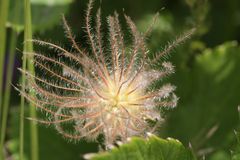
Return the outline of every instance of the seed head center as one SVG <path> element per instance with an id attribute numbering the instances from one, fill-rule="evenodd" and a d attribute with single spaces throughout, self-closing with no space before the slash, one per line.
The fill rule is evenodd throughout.
<path id="1" fill-rule="evenodd" d="M 128 107 L 133 104 L 136 104 L 136 102 L 139 96 L 140 96 L 139 92 L 135 91 L 133 93 L 134 87 L 134 85 L 130 85 L 126 84 L 125 85 L 121 85 L 122 82 L 117 83 L 119 84 L 113 83 L 108 83 L 111 84 L 107 87 L 103 89 L 105 97 L 106 97 L 105 104 L 106 102 L 107 106 L 112 107 L 110 108 Z"/>
<path id="2" fill-rule="evenodd" d="M 118 107 L 125 102 L 127 102 L 127 97 L 123 92 L 119 92 L 114 88 L 109 89 L 113 91 L 109 91 L 111 92 L 109 99 L 110 102 L 109 102 L 112 107 Z"/>

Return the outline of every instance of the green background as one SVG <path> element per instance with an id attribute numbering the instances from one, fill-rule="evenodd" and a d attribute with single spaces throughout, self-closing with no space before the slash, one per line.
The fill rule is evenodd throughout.
<path id="1" fill-rule="evenodd" d="M 176 94 L 180 98 L 177 108 L 164 111 L 165 121 L 162 125 L 158 136 L 163 138 L 172 137 L 177 139 L 182 142 L 185 147 L 191 145 L 193 153 L 200 159 L 205 158 L 211 160 L 227 160 L 232 158 L 231 150 L 235 150 L 236 146 L 236 136 L 233 130 L 238 130 L 239 124 L 239 114 L 237 108 L 240 103 L 240 47 L 238 43 L 240 39 L 240 0 L 147 0 L 104 0 L 100 1 L 96 0 L 94 6 L 94 13 L 100 5 L 102 10 L 104 23 L 104 32 L 107 32 L 106 16 L 114 13 L 115 9 L 120 15 L 120 20 L 124 26 L 124 30 L 127 34 L 126 24 L 124 22 L 123 13 L 129 15 L 135 22 L 140 31 L 144 31 L 151 22 L 152 18 L 156 12 L 160 13 L 158 20 L 154 27 L 151 36 L 146 40 L 151 54 L 164 48 L 164 46 L 175 39 L 175 37 L 194 26 L 197 28 L 195 35 L 189 40 L 180 46 L 172 52 L 168 59 L 176 66 L 176 73 L 170 76 L 166 81 L 171 83 L 177 86 Z M 84 36 L 83 26 L 87 0 L 53 0 L 49 1 L 45 0 L 32 0 L 32 17 L 34 38 L 56 42 L 69 48 L 72 46 L 65 37 L 61 20 L 61 14 L 65 14 L 66 18 L 76 36 L 76 40 L 84 46 L 86 43 L 86 36 Z M 98 143 L 91 143 L 83 140 L 79 142 L 70 142 L 66 139 L 62 138 L 53 128 L 39 125 L 40 160 L 80 160 L 84 154 L 99 151 Z M 7 127 L 7 139 L 6 146 L 9 156 L 17 160 L 18 158 L 18 125 L 19 105 L 20 99 L 17 92 L 12 90 L 9 120 Z M 22 20 L 16 24 L 12 22 L 13 17 L 11 10 L 14 10 L 14 0 L 11 0 L 8 22 L 8 30 L 7 38 L 11 29 L 20 31 L 17 47 L 21 51 L 23 46 Z M 30 144 L 28 122 L 26 119 L 25 138 L 25 144 L 26 160 L 29 160 L 29 146 Z M 12 84 L 19 84 L 20 73 L 15 70 Z M 17 56 L 15 62 L 15 67 L 21 67 L 21 53 L 17 52 Z"/>

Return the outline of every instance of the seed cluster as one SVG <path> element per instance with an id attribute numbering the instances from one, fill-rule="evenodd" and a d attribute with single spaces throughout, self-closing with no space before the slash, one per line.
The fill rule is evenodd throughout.
<path id="1" fill-rule="evenodd" d="M 147 132 L 153 132 L 155 127 L 149 125 L 149 121 L 157 122 L 162 119 L 158 108 L 165 107 L 175 107 L 178 99 L 174 93 L 175 87 L 169 84 L 163 85 L 154 89 L 149 88 L 154 82 L 163 78 L 174 72 L 174 68 L 170 62 L 161 61 L 160 59 L 167 54 L 178 44 L 185 40 L 192 34 L 192 30 L 177 38 L 175 42 L 171 43 L 161 52 L 155 54 L 154 58 L 149 58 L 148 51 L 144 39 L 148 36 L 157 17 L 157 15 L 153 18 L 153 22 L 145 33 L 140 33 L 129 16 L 124 15 L 125 19 L 133 38 L 131 44 L 126 45 L 117 13 L 107 18 L 109 32 L 108 45 L 104 45 L 102 36 L 101 25 L 101 14 L 99 9 L 96 16 L 96 24 L 94 28 L 91 27 L 91 20 L 92 0 L 90 0 L 86 15 L 86 34 L 88 38 L 88 48 L 84 48 L 76 42 L 71 30 L 63 16 L 64 27 L 66 35 L 72 45 L 71 51 L 52 43 L 39 40 L 30 40 L 34 43 L 55 52 L 56 56 L 50 56 L 44 53 L 24 53 L 31 57 L 36 68 L 41 70 L 42 75 L 38 74 L 34 75 L 28 71 L 20 70 L 28 77 L 27 88 L 22 89 L 20 92 L 26 99 L 47 115 L 42 119 L 29 118 L 43 124 L 54 125 L 58 132 L 69 139 L 77 139 L 85 138 L 89 140 L 94 140 L 100 135 L 104 135 L 106 145 L 112 144 L 118 139 L 125 141 L 128 137 L 144 135 Z"/>

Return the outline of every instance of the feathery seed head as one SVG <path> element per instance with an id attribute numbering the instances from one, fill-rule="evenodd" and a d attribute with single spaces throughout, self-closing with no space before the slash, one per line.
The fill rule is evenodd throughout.
<path id="1" fill-rule="evenodd" d="M 70 28 L 63 16 L 64 27 L 67 37 L 72 44 L 74 51 L 73 53 L 55 44 L 38 40 L 30 40 L 35 44 L 48 47 L 58 53 L 59 58 L 38 53 L 24 53 L 30 56 L 34 57 L 34 63 L 37 69 L 42 69 L 43 76 L 33 75 L 27 71 L 20 70 L 29 77 L 27 87 L 20 91 L 23 96 L 38 108 L 47 113 L 46 120 L 37 118 L 37 122 L 54 125 L 58 132 L 70 139 L 76 139 L 85 138 L 91 140 L 96 138 L 101 134 L 105 136 L 105 145 L 111 145 L 118 139 L 125 141 L 130 137 L 135 135 L 140 136 L 148 132 L 152 132 L 156 127 L 149 126 L 149 120 L 157 122 L 161 119 L 159 107 L 175 107 L 178 99 L 174 93 L 175 87 L 169 84 L 164 85 L 158 89 L 152 90 L 148 87 L 155 81 L 161 79 L 174 72 L 174 68 L 170 62 L 163 62 L 160 69 L 152 69 L 153 65 L 159 63 L 159 59 L 170 52 L 175 46 L 188 38 L 192 33 L 188 32 L 175 40 L 177 41 L 169 44 L 164 51 L 157 53 L 154 59 L 148 59 L 148 50 L 144 42 L 145 36 L 149 34 L 151 28 L 147 29 L 147 33 L 140 33 L 137 29 L 131 18 L 125 15 L 126 22 L 132 34 L 133 40 L 130 51 L 125 45 L 124 38 L 119 21 L 117 12 L 108 17 L 109 33 L 109 46 L 103 46 L 103 42 L 101 28 L 101 13 L 99 9 L 96 16 L 96 27 L 91 29 L 91 16 L 92 0 L 90 0 L 87 11 L 86 18 L 86 32 L 89 44 L 89 48 L 85 49 L 76 42 Z M 28 94 L 29 90 L 33 90 L 36 95 Z M 106 53 L 110 50 L 110 55 Z M 72 62 L 68 64 L 67 60 Z"/>

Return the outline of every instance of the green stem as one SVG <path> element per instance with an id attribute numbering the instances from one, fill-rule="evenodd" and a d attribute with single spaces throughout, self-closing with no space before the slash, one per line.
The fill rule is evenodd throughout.
<path id="1" fill-rule="evenodd" d="M 1 150 L 3 148 L 6 134 L 6 130 L 8 113 L 10 100 L 11 89 L 11 85 L 13 73 L 14 64 L 16 43 L 17 43 L 17 31 L 12 30 L 11 34 L 10 43 L 9 57 L 8 58 L 7 69 L 6 86 L 4 91 L 5 91 L 3 102 L 2 113 L 1 129 L 0 146 Z M 14 18 L 13 23 L 17 23 L 19 19 L 19 4 L 20 0 L 16 0 L 15 4 L 14 13 Z M 4 159 L 4 156 L 1 158 Z"/>
<path id="2" fill-rule="evenodd" d="M 3 86 L 3 81 L 4 63 L 5 58 L 6 40 L 6 23 L 8 16 L 9 4 L 9 0 L 0 0 L 0 122 L 2 122 L 5 120 L 1 118 L 3 117 L 1 116 L 7 116 L 3 113 L 2 115 L 2 112 L 6 112 L 5 111 L 2 106 Z M 0 132 L 1 136 L 0 145 L 0 159 L 2 159 L 4 158 L 3 147 L 4 146 L 4 142 L 3 138 L 5 137 L 5 129 L 3 129 L 7 127 L 1 125 L 1 129 Z"/>
<path id="3" fill-rule="evenodd" d="M 29 0 L 25 0 L 25 6 L 24 10 L 25 14 L 25 22 L 24 27 L 25 25 L 24 38 L 25 43 L 24 48 L 24 52 L 28 52 L 29 53 L 33 52 L 33 46 L 32 42 L 27 41 L 32 39 L 32 32 L 31 13 L 31 5 Z M 31 147 L 31 160 L 37 160 L 39 159 L 38 150 L 38 131 L 36 123 L 30 121 L 30 129 Z M 35 108 L 31 103 L 29 113 L 30 113 L 30 117 L 35 118 L 37 117 L 37 114 Z M 34 67 L 33 63 L 29 60 L 27 60 L 27 67 L 30 73 L 34 74 Z M 32 94 L 31 92 L 30 94 Z"/>
<path id="4" fill-rule="evenodd" d="M 17 39 L 17 33 L 13 31 L 11 36 L 10 47 L 10 51 L 8 63 L 7 70 L 6 86 L 5 91 L 3 102 L 2 118 L 1 125 L 1 135 L 0 144 L 0 148 L 3 148 L 6 132 L 7 118 L 8 114 L 11 90 L 11 84 L 13 72 L 14 63 L 15 55 L 15 51 Z"/>
<path id="5" fill-rule="evenodd" d="M 6 38 L 6 22 L 8 17 L 9 1 L 10 0 L 0 0 L 0 78 L 1 76 L 0 81 L 0 119 L 1 121 L 2 104 L 2 97 L 3 82 L 3 78 L 4 63 L 5 56 Z M 0 156 L 2 153 L 2 148 L 0 148 Z"/>
<path id="6" fill-rule="evenodd" d="M 38 131 L 37 124 L 33 122 L 30 122 L 30 128 L 31 144 L 31 160 L 38 160 L 39 158 L 39 150 L 38 135 Z M 32 105 L 30 105 L 30 117 L 37 117 L 36 111 L 34 106 Z"/>
<path id="7" fill-rule="evenodd" d="M 20 110 L 20 128 L 19 133 L 20 131 L 19 149 L 19 160 L 23 160 L 24 150 L 24 112 L 25 100 L 23 95 L 21 95 Z M 21 79 L 22 85 L 22 90 L 25 92 L 26 75 L 24 74 L 22 74 L 22 81 Z M 22 69 L 25 70 L 26 70 L 26 55 L 24 54 L 23 53 Z"/>

